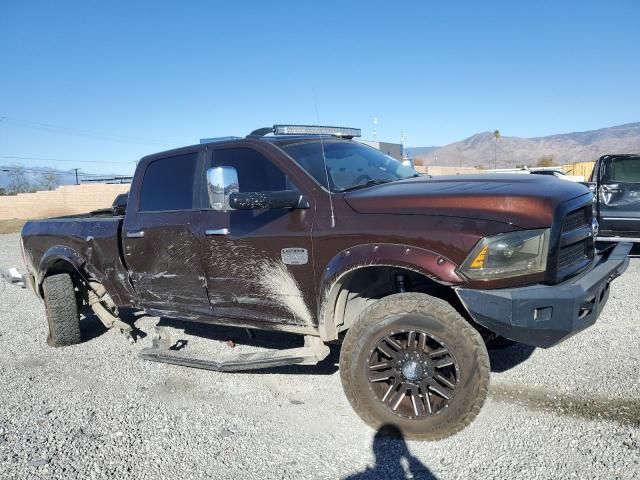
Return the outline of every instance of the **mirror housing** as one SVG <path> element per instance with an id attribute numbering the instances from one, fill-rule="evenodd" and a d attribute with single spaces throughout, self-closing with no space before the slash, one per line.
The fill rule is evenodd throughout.
<path id="1" fill-rule="evenodd" d="M 303 209 L 310 208 L 309 202 L 304 195 L 297 191 L 280 191 L 268 192 L 258 192 L 234 193 L 230 195 L 229 202 L 231 208 L 237 210 L 277 209 Z"/>
<path id="2" fill-rule="evenodd" d="M 230 195 L 239 193 L 239 187 L 237 171 L 234 167 L 226 166 L 220 166 L 207 169 L 206 173 L 208 197 L 210 206 L 213 210 L 226 212 L 233 209 L 230 204 Z"/>
<path id="3" fill-rule="evenodd" d="M 208 168 L 206 173 L 208 197 L 210 206 L 213 210 L 225 212 L 232 210 L 286 209 L 304 209 L 311 208 L 308 199 L 301 193 L 293 190 L 257 192 L 240 192 L 237 171 L 234 167 L 226 166 Z"/>
<path id="4" fill-rule="evenodd" d="M 593 194 L 596 194 L 597 190 L 597 183 L 595 182 L 582 182 L 583 184 L 584 185 L 588 187 Z"/>

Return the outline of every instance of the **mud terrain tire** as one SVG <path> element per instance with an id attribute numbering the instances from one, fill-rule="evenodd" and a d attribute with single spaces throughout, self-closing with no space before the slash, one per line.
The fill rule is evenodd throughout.
<path id="1" fill-rule="evenodd" d="M 50 346 L 56 347 L 60 347 L 72 345 L 80 343 L 81 337 L 77 299 L 73 281 L 69 274 L 64 273 L 46 277 L 43 283 L 44 299 L 49 331 L 47 342 Z"/>
<path id="2" fill-rule="evenodd" d="M 477 416 L 487 396 L 490 374 L 489 356 L 482 337 L 453 307 L 443 300 L 420 293 L 399 293 L 384 298 L 364 309 L 346 335 L 340 355 L 340 371 L 342 383 L 347 398 L 358 415 L 370 426 L 377 429 L 385 425 L 392 425 L 398 428 L 407 439 L 422 440 L 438 440 L 452 435 L 464 429 Z M 393 388 L 396 377 L 374 384 L 369 376 L 381 363 L 378 345 L 390 346 L 382 343 L 393 334 L 393 339 L 400 338 L 395 346 L 407 345 L 398 356 L 393 351 L 393 360 L 382 359 L 386 362 L 401 365 L 407 352 L 420 360 L 418 372 L 423 371 L 425 380 L 416 380 L 415 362 L 406 369 L 396 368 L 395 373 L 405 381 L 417 382 L 424 381 L 423 385 L 432 385 L 441 390 L 442 385 L 433 379 L 442 370 L 434 370 L 430 359 L 439 347 L 423 347 L 424 337 L 433 345 L 439 344 L 448 350 L 450 366 L 447 374 L 456 386 L 447 391 L 450 398 L 446 400 L 430 391 L 431 387 L 426 387 L 427 394 L 415 387 L 418 397 L 422 399 L 420 415 L 406 414 L 407 408 L 418 413 L 413 392 L 408 390 L 405 397 L 402 393 L 402 384 L 398 389 L 398 398 L 404 396 L 399 404 L 405 411 L 404 415 L 392 410 L 382 399 L 378 391 Z M 439 410 L 432 413 L 432 402 L 429 397 L 440 403 Z M 398 335 L 406 335 L 407 340 L 403 341 Z M 414 340 L 410 341 L 410 332 L 414 332 Z M 427 375 L 427 368 L 433 373 L 432 377 Z M 378 356 L 372 364 L 372 356 Z M 407 370 L 410 377 L 404 377 Z"/>

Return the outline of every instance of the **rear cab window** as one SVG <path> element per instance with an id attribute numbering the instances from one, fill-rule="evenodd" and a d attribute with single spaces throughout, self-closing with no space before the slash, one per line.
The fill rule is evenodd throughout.
<path id="1" fill-rule="evenodd" d="M 139 197 L 139 212 L 151 212 L 185 210 L 193 209 L 194 202 L 194 182 L 198 159 L 198 153 L 194 152 L 181 155 L 157 159 L 148 164 L 144 174 Z"/>

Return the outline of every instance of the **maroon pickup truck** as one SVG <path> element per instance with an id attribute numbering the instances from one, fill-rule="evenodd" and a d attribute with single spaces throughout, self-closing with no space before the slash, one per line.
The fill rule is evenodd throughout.
<path id="1" fill-rule="evenodd" d="M 547 348 L 595 323 L 607 300 L 611 281 L 625 270 L 631 245 L 622 243 L 599 253 L 594 248 L 592 194 L 584 185 L 528 175 L 429 177 L 376 150 L 353 140 L 359 130 L 331 127 L 279 125 L 254 131 L 250 136 L 187 147 L 148 156 L 139 161 L 128 198 L 119 198 L 112 209 L 84 215 L 27 222 L 21 234 L 27 271 L 24 280 L 45 303 L 50 345 L 61 346 L 81 342 L 79 310 L 90 307 L 106 325 L 128 330 L 132 327 L 118 318 L 119 308 L 135 307 L 154 315 L 196 322 L 292 332 L 305 336 L 303 347 L 205 359 L 174 347 L 162 331 L 140 355 L 145 359 L 224 371 L 316 363 L 327 357 L 329 342 L 341 342 L 340 369 L 344 390 L 355 411 L 370 425 L 395 424 L 410 439 L 439 439 L 459 431 L 473 420 L 487 396 L 490 372 L 486 343 L 504 339 Z"/>

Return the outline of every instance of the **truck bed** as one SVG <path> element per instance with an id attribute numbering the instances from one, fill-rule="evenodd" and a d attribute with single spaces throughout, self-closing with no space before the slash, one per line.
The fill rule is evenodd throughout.
<path id="1" fill-rule="evenodd" d="M 110 209 L 83 214 L 28 221 L 24 226 L 22 232 L 23 251 L 28 272 L 32 277 L 37 293 L 41 294 L 40 288 L 44 273 L 50 266 L 65 259 L 73 259 L 75 269 L 83 267 L 94 279 L 103 284 L 116 303 L 120 305 L 130 303 L 133 294 L 133 290 L 129 280 L 122 250 L 121 233 L 124 216 L 114 216 Z"/>

